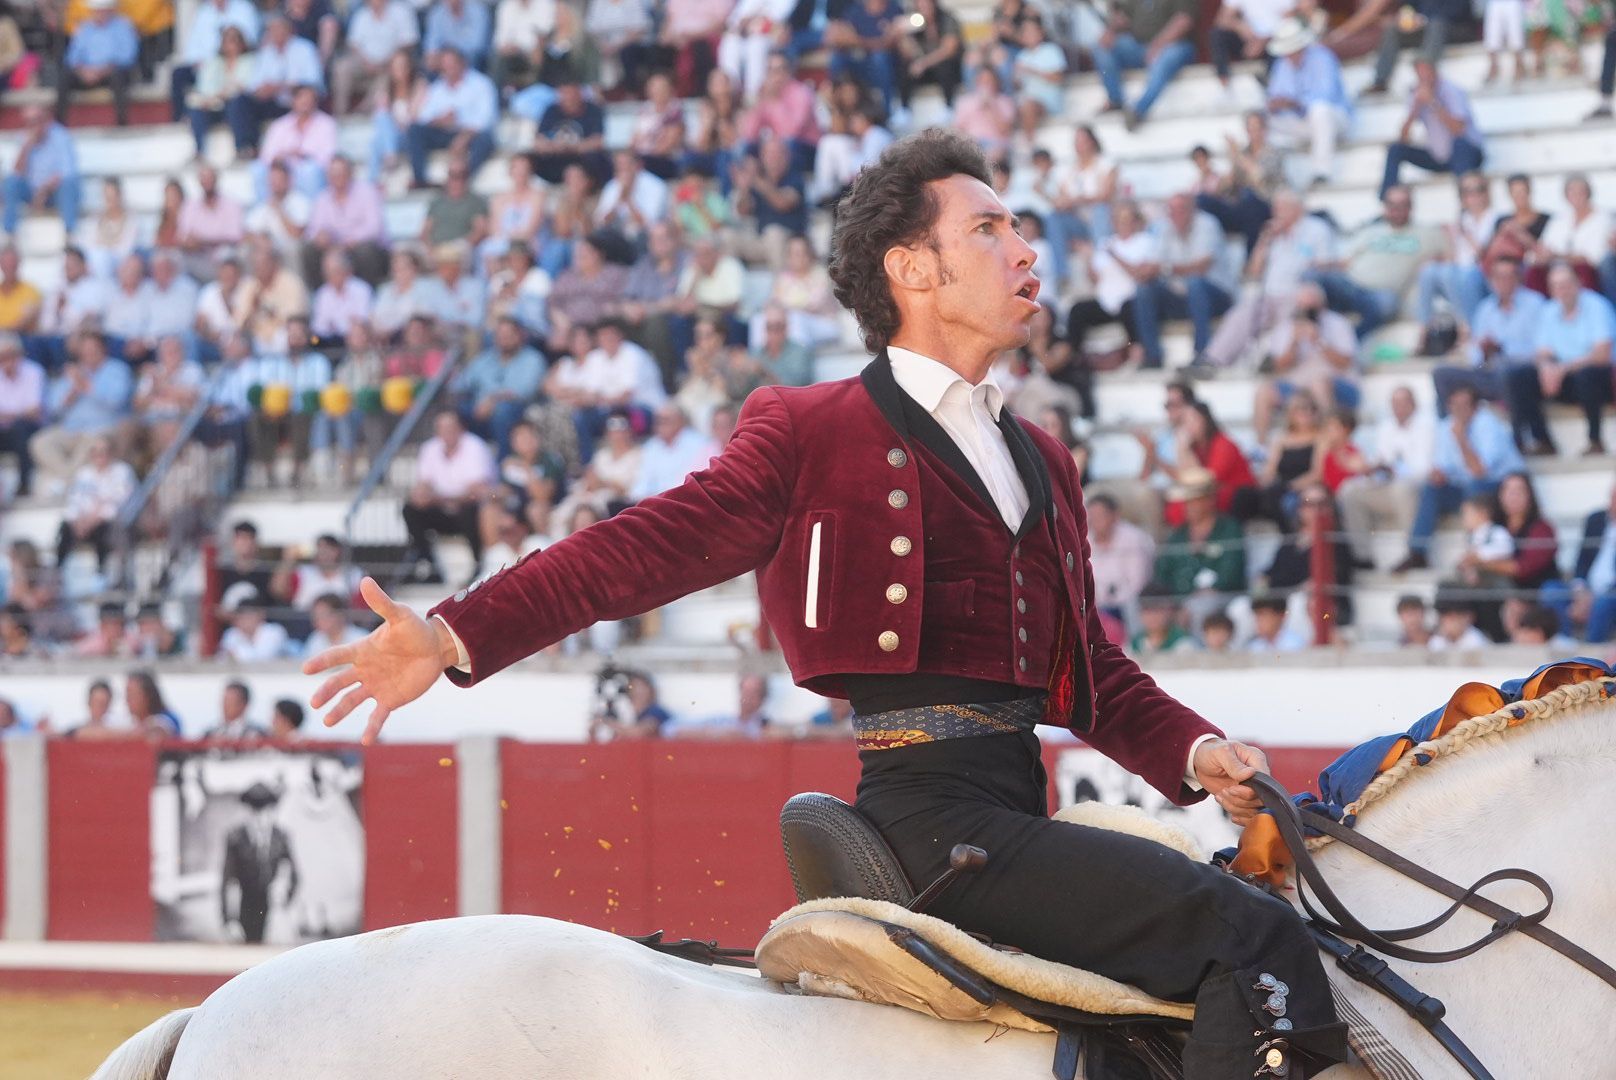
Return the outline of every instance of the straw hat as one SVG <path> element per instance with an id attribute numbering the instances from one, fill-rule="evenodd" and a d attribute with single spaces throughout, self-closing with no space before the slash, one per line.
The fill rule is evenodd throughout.
<path id="1" fill-rule="evenodd" d="M 1211 471 L 1201 467 L 1193 467 L 1181 470 L 1175 483 L 1168 489 L 1167 496 L 1169 501 L 1182 502 L 1215 495 L 1217 490 L 1217 478 Z"/>
<path id="2" fill-rule="evenodd" d="M 1317 36 L 1311 26 L 1302 20 L 1294 17 L 1286 17 L 1280 21 L 1268 44 L 1268 52 L 1272 55 L 1279 57 L 1289 56 L 1302 51 L 1317 40 Z"/>

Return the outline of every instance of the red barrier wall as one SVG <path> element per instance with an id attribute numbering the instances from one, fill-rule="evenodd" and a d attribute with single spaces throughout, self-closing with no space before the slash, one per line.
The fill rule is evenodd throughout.
<path id="1" fill-rule="evenodd" d="M 47 897 L 47 937 L 57 940 L 150 941 L 154 927 L 154 907 L 150 895 L 150 799 L 155 773 L 155 751 L 145 741 L 90 741 L 51 740 L 47 748 Z"/>
<path id="2" fill-rule="evenodd" d="M 414 921 L 451 916 L 458 912 L 458 833 L 457 786 L 459 774 L 452 745 L 378 745 L 365 750 L 362 807 L 366 840 L 364 927 L 368 929 Z"/>
<path id="3" fill-rule="evenodd" d="M 542 914 L 633 934 L 662 928 L 673 935 L 753 941 L 793 898 L 778 831 L 777 812 L 787 797 L 800 791 L 823 790 L 851 800 L 857 776 L 856 754 L 847 743 L 686 743 L 629 742 L 597 746 L 506 745 L 503 760 L 504 835 L 502 844 L 505 911 Z"/>

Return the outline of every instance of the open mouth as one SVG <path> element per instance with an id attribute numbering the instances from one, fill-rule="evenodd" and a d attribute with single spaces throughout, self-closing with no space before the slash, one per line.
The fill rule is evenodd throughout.
<path id="1" fill-rule="evenodd" d="M 1015 295 L 1032 303 L 1036 303 L 1040 289 L 1040 285 L 1037 279 L 1032 279 L 1017 291 Z"/>

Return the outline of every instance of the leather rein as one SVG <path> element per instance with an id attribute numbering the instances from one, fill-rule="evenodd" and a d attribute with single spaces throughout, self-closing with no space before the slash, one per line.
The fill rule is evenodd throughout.
<path id="1" fill-rule="evenodd" d="M 1321 804 L 1311 803 L 1298 807 L 1284 788 L 1268 774 L 1258 774 L 1243 782 L 1258 792 L 1291 855 L 1298 886 L 1296 892 L 1316 938 L 1349 974 L 1393 999 L 1431 1032 L 1474 1078 L 1490 1075 L 1458 1037 L 1444 1024 L 1442 1004 L 1417 992 L 1362 946 L 1414 963 L 1439 964 L 1467 957 L 1510 934 L 1519 933 L 1536 940 L 1616 989 L 1616 968 L 1543 924 L 1554 903 L 1552 888 L 1539 874 L 1520 868 L 1503 868 L 1487 874 L 1465 888 L 1336 821 Z M 1454 901 L 1447 909 L 1426 922 L 1404 928 L 1372 929 L 1355 916 L 1326 881 L 1305 843 L 1308 829 L 1330 837 L 1403 876 Z M 1440 929 L 1466 907 L 1495 921 L 1486 933 L 1467 944 L 1450 949 L 1426 950 L 1403 944 Z M 1517 912 L 1480 894 L 1481 888 L 1506 879 L 1528 884 L 1543 896 L 1542 907 L 1527 913 Z M 1358 949 L 1349 949 L 1335 935 L 1361 942 Z M 1317 907 L 1308 894 L 1309 888 L 1317 898 Z"/>

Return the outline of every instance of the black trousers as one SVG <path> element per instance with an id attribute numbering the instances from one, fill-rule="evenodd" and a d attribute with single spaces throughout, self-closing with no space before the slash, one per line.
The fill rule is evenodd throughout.
<path id="1" fill-rule="evenodd" d="M 1554 442 L 1548 428 L 1544 407 L 1544 398 L 1537 368 L 1531 364 L 1511 364 L 1504 372 L 1505 394 L 1517 440 L 1525 443 L 1528 439 L 1543 447 L 1554 447 Z M 1584 412 L 1590 445 L 1602 446 L 1601 425 L 1603 408 L 1612 400 L 1612 364 L 1600 364 L 1581 368 L 1567 374 L 1554 401 L 1579 405 Z"/>
<path id="2" fill-rule="evenodd" d="M 1604 39 L 1604 46 L 1599 83 L 1600 94 L 1608 100 L 1616 91 L 1616 28 L 1607 32 Z"/>
<path id="3" fill-rule="evenodd" d="M 1084 346 L 1087 334 L 1092 330 L 1108 324 L 1120 324 L 1125 328 L 1130 346 L 1138 341 L 1136 325 L 1134 316 L 1135 302 L 1131 298 L 1125 302 L 1117 313 L 1108 312 L 1096 299 L 1090 298 L 1074 303 L 1068 315 L 1066 335 L 1076 362 L 1085 357 Z"/>
<path id="4" fill-rule="evenodd" d="M 110 87 L 113 97 L 115 118 L 117 126 L 126 126 L 128 121 L 128 101 L 132 69 L 114 68 L 103 82 L 86 82 L 80 79 L 74 70 L 65 66 L 60 70 L 55 109 L 55 115 L 58 123 L 65 123 L 71 95 L 74 90 L 101 87 Z"/>
<path id="5" fill-rule="evenodd" d="M 1244 58 L 1245 41 L 1236 31 L 1220 27 L 1214 27 L 1209 34 L 1209 49 L 1216 74 L 1222 80 L 1227 80 L 1231 77 L 1233 63 Z M 1266 66 L 1272 62 L 1266 51 L 1261 56 Z"/>
<path id="6" fill-rule="evenodd" d="M 32 480 L 33 462 L 27 441 L 39 430 L 39 425 L 28 419 L 16 419 L 5 423 L 0 423 L 0 453 L 10 452 L 16 456 L 18 472 L 18 488 L 16 494 L 21 498 L 30 494 Z"/>
<path id="7" fill-rule="evenodd" d="M 1195 1002 L 1198 1014 L 1185 1055 L 1185 1080 L 1221 1080 L 1254 1075 L 1256 1050 L 1273 1018 L 1260 1009 L 1266 994 L 1253 989 L 1264 972 L 1289 985 L 1285 1016 L 1294 1027 L 1287 1038 L 1319 1063 L 1345 1060 L 1345 1028 L 1337 1023 L 1329 987 L 1312 940 L 1292 908 L 1208 864 L 1198 864 L 1152 841 L 1116 832 L 1051 821 L 1044 816 L 1047 785 L 1037 738 L 1029 732 L 957 739 L 863 753 L 857 805 L 887 840 L 917 889 L 943 872 L 952 845 L 969 842 L 989 852 L 986 869 L 955 881 L 930 908 L 931 914 L 1048 959 L 1094 971 L 1168 1000 Z"/>
<path id="8" fill-rule="evenodd" d="M 478 522 L 478 507 L 474 502 L 466 501 L 451 509 L 441 503 L 423 506 L 407 502 L 403 509 L 403 518 L 409 541 L 411 553 L 416 556 L 435 559 L 433 537 L 437 534 L 459 535 L 465 538 L 470 547 L 474 564 L 481 566 L 483 549 Z"/>
<path id="9" fill-rule="evenodd" d="M 86 544 L 92 547 L 96 554 L 98 570 L 104 573 L 112 542 L 112 522 L 102 521 L 92 528 L 82 539 L 77 536 L 69 523 L 65 521 L 59 527 L 56 543 L 56 564 L 58 568 L 62 567 L 73 550 L 80 544 Z"/>

